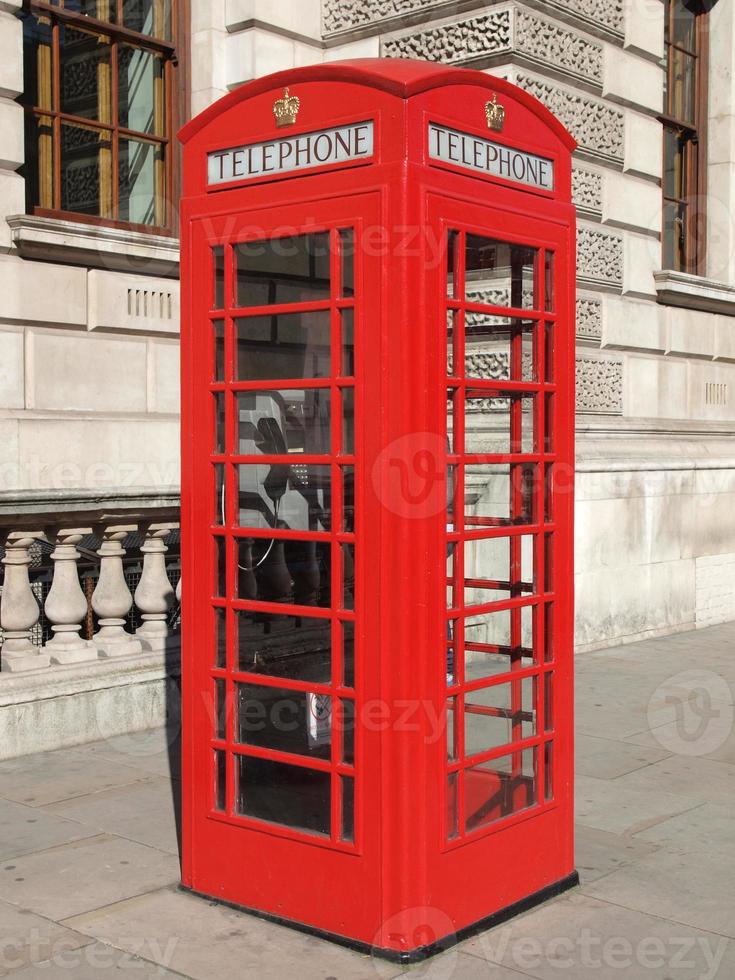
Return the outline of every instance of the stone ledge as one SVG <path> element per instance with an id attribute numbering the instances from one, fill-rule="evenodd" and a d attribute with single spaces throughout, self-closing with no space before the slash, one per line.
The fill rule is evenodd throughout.
<path id="1" fill-rule="evenodd" d="M 58 666 L 16 675 L 0 674 L 0 759 L 8 759 L 32 753 L 57 749 L 161 726 L 178 713 L 180 664 L 174 645 L 168 654 L 154 653 L 68 666 Z"/>
<path id="2" fill-rule="evenodd" d="M 735 286 L 733 286 L 703 277 L 670 270 L 653 272 L 658 303 L 735 316 Z"/>
<path id="3" fill-rule="evenodd" d="M 11 230 L 14 246 L 23 257 L 122 271 L 138 275 L 147 274 L 177 278 L 179 271 L 179 240 L 171 237 L 34 215 L 13 215 L 6 218 Z"/>
<path id="4" fill-rule="evenodd" d="M 67 515 L 76 522 L 85 520 L 102 521 L 120 518 L 130 520 L 152 517 L 161 521 L 166 515 L 178 520 L 180 509 L 180 491 L 178 487 L 132 487 L 123 489 L 117 488 L 107 490 L 69 489 L 15 490 L 0 493 L 0 526 L 16 528 L 30 517 L 39 523 L 51 523 L 58 524 L 60 515 Z"/>

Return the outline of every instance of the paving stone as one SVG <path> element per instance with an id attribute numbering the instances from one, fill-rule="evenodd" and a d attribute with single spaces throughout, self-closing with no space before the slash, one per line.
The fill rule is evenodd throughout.
<path id="1" fill-rule="evenodd" d="M 173 954 L 167 964 L 170 968 L 196 980 L 240 980 L 251 977 L 261 980 L 282 980 L 287 977 L 297 977 L 301 980 L 323 980 L 327 977 L 337 977 L 341 980 L 375 980 L 394 977 L 403 972 L 397 965 L 361 954 L 297 931 L 171 888 L 166 888 L 64 921 L 64 925 L 122 949 L 131 949 L 142 942 L 148 952 L 156 944 L 164 950 L 171 939 L 175 940 Z"/>
<path id="2" fill-rule="evenodd" d="M 641 858 L 657 849 L 657 844 L 634 837 L 624 836 L 577 824 L 575 828 L 575 865 L 583 884 L 597 879 Z"/>
<path id="3" fill-rule="evenodd" d="M 735 971 L 735 945 L 721 936 L 702 930 L 686 928 L 675 922 L 619 907 L 576 892 L 544 905 L 504 925 L 463 943 L 461 948 L 466 953 L 519 970 L 539 980 L 562 977 L 567 980 L 617 980 L 621 977 L 650 980 L 715 980 L 730 980 Z"/>
<path id="4" fill-rule="evenodd" d="M 169 978 L 181 978 L 181 974 L 172 972 L 164 967 L 131 954 L 100 943 L 90 943 L 82 948 L 70 951 L 58 950 L 51 958 L 44 962 L 39 962 L 13 973 L 13 980 L 96 980 L 107 977 L 131 980 L 165 980 Z"/>
<path id="5" fill-rule="evenodd" d="M 44 810 L 0 799 L 0 862 L 30 852 L 38 851 L 63 843 L 95 835 L 97 831 L 91 830 L 79 822 L 46 812 Z"/>
<path id="6" fill-rule="evenodd" d="M 575 740 L 575 772 L 579 775 L 586 775 L 606 779 L 611 779 L 621 775 L 647 766 L 651 763 L 664 759 L 670 754 L 662 748 L 644 747 L 617 740 L 578 734 Z"/>
<path id="7" fill-rule="evenodd" d="M 586 776 L 581 776 L 575 779 L 575 819 L 579 824 L 619 834 L 632 834 L 695 806 L 697 802 L 673 794 L 657 792 L 653 793 L 637 788 L 628 788 L 619 785 L 619 780 L 604 780 Z"/>
<path id="8" fill-rule="evenodd" d="M 43 808 L 43 812 L 69 818 L 88 828 L 94 833 L 104 832 L 114 834 L 175 854 L 179 853 L 176 812 L 180 807 L 180 783 L 159 777 L 150 777 L 144 781 L 94 794 L 78 797 Z"/>
<path id="9" fill-rule="evenodd" d="M 151 774 L 166 777 L 180 778 L 180 739 L 178 730 L 159 728 L 125 735 L 115 736 L 105 740 L 80 747 L 80 751 L 88 753 L 96 758 L 106 759 Z"/>
<path id="10" fill-rule="evenodd" d="M 672 755 L 666 759 L 652 764 L 643 769 L 622 775 L 615 780 L 615 785 L 627 789 L 636 788 L 654 795 L 661 793 L 674 794 L 697 803 L 711 802 L 724 804 L 735 800 L 735 765 L 703 758 Z"/>
<path id="11" fill-rule="evenodd" d="M 34 806 L 41 806 L 58 801 L 134 782 L 145 777 L 139 770 L 107 759 L 90 757 L 89 753 L 76 749 L 63 749 L 57 751 L 26 756 L 0 762 L 0 797 Z"/>
<path id="12" fill-rule="evenodd" d="M 671 818 L 635 835 L 635 841 L 643 841 L 666 846 L 671 849 L 691 853 L 702 850 L 720 854 L 727 859 L 731 866 L 735 866 L 735 840 L 733 810 L 732 805 L 727 806 L 707 803 Z"/>
<path id="13" fill-rule="evenodd" d="M 90 938 L 32 913 L 27 910 L 11 906 L 0 900 L 0 977 L 17 976 L 17 971 L 29 965 L 46 961 L 53 957 L 92 943 Z"/>
<path id="14" fill-rule="evenodd" d="M 0 864 L 0 893 L 5 901 L 31 910 L 56 921 L 179 881 L 179 863 L 177 857 L 137 843 L 108 835 L 100 835 L 17 858 L 8 863 Z"/>
<path id="15" fill-rule="evenodd" d="M 706 850 L 689 853 L 663 847 L 653 854 L 583 887 L 586 894 L 641 912 L 655 911 L 657 915 L 693 928 L 708 930 L 735 939 L 735 891 L 733 887 L 731 862 L 719 852 L 712 853 Z M 735 968 L 728 976 L 735 976 Z"/>

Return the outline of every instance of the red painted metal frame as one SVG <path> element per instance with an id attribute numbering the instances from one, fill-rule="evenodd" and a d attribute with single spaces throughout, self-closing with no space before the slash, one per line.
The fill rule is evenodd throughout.
<path id="1" fill-rule="evenodd" d="M 482 73 L 421 63 L 377 59 L 297 69 L 251 83 L 230 94 L 185 127 L 182 217 L 182 421 L 183 687 L 183 884 L 197 891 L 400 956 L 438 940 L 567 879 L 572 872 L 572 730 L 574 341 L 574 211 L 570 203 L 572 138 L 540 103 L 507 82 Z M 233 242 L 325 230 L 333 237 L 343 226 L 355 228 L 355 455 L 339 456 L 339 418 L 333 414 L 331 453 L 298 460 L 331 465 L 339 513 L 340 466 L 355 465 L 355 532 L 280 532 L 280 536 L 330 542 L 334 555 L 344 542 L 355 542 L 355 609 L 292 607 L 235 598 L 234 547 L 237 538 L 274 535 L 234 526 L 234 466 L 264 458 L 213 452 L 214 392 L 227 400 L 227 449 L 234 450 L 234 390 L 325 386 L 335 405 L 346 382 L 336 373 L 318 381 L 233 382 L 234 340 L 231 326 L 225 336 L 225 382 L 212 381 L 212 322 L 265 311 L 235 307 L 230 260 Z M 288 755 L 287 761 L 332 774 L 332 832 L 327 838 L 235 815 L 232 777 L 224 813 L 216 811 L 214 750 L 285 760 L 280 752 L 234 744 L 233 701 L 228 697 L 225 738 L 218 737 L 213 685 L 219 680 L 231 694 L 238 679 L 355 699 L 358 720 L 354 767 L 341 763 L 338 725 L 330 760 Z M 461 696 L 505 682 L 508 676 L 463 683 L 464 632 L 454 628 L 451 639 L 458 675 L 452 688 L 446 686 L 447 623 L 461 624 L 465 587 L 507 585 L 508 599 L 472 609 L 511 610 L 513 744 L 464 758 Z M 210 190 L 206 187 L 206 152 L 367 119 L 375 121 L 373 162 Z M 332 684 L 320 685 L 239 673 L 234 662 L 234 610 L 245 608 L 330 619 L 333 632 Z M 538 300 L 530 313 L 445 297 L 447 232 L 474 233 L 537 248 Z M 483 106 L 494 91 L 506 108 L 506 125 L 490 138 L 555 160 L 556 189 L 542 193 L 435 164 L 427 159 L 427 122 L 438 121 L 487 138 Z M 492 315 L 517 315 L 534 323 L 537 376 L 529 381 L 488 382 L 447 374 L 446 308 Z M 460 825 L 454 838 L 447 837 L 448 778 L 478 763 L 510 754 L 516 767 L 524 746 L 537 749 L 536 804 L 469 833 L 462 826 L 465 778 L 458 776 Z M 465 465 L 484 462 L 533 465 L 532 512 L 527 524 L 464 524 L 464 515 L 447 534 L 445 475 L 451 464 L 461 487 Z M 532 396 L 537 443 L 529 454 L 513 443 L 508 454 L 465 455 L 461 417 L 447 454 L 447 385 L 454 391 Z M 465 542 L 507 536 L 511 565 L 508 583 L 460 583 Z M 393 470 L 412 472 L 417 447 L 432 446 L 438 506 L 415 513 L 394 495 Z M 355 774 L 355 842 L 339 840 L 339 778 Z M 341 688 L 338 641 L 343 622 L 355 622 L 355 692 Z M 271 106 L 286 84 L 302 99 L 297 127 L 276 130 Z M 536 677 L 536 731 L 521 740 L 519 681 Z M 214 464 L 227 472 L 229 511 L 224 527 L 213 526 Z M 216 244 L 225 249 L 225 309 L 213 310 L 211 249 Z M 534 535 L 534 590 L 520 583 L 520 535 Z M 331 309 L 332 345 L 339 340 L 340 310 L 354 303 L 332 293 L 329 299 L 288 309 Z M 447 696 L 458 698 L 457 758 L 448 762 L 445 733 Z M 216 595 L 213 539 L 229 542 L 226 595 Z M 224 668 L 215 667 L 215 608 L 227 609 L 227 659 Z M 453 544 L 460 603 L 446 609 L 446 543 Z M 533 664 L 520 661 L 522 608 L 533 609 Z M 544 252 L 554 251 L 555 309 L 544 310 Z M 553 793 L 547 800 L 545 790 L 546 745 L 553 745 Z M 553 725 L 545 725 L 545 691 L 554 692 Z M 511 441 L 518 442 L 521 407 L 511 410 Z M 339 596 L 339 562 L 333 562 L 332 596 Z M 518 515 L 524 505 L 516 486 L 511 504 Z M 521 348 L 513 341 L 510 361 L 518 368 Z M 456 365 L 465 364 L 460 338 L 454 353 Z"/>

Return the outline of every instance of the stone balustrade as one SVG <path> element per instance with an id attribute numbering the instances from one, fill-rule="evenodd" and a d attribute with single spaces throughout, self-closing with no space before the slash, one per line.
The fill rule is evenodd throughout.
<path id="1" fill-rule="evenodd" d="M 177 631 L 170 627 L 172 609 L 179 604 L 180 580 L 177 569 L 167 566 L 168 541 L 179 526 L 176 509 L 169 506 L 142 514 L 140 508 L 109 512 L 107 519 L 83 522 L 78 517 L 99 516 L 88 510 L 57 514 L 55 523 L 39 520 L 35 513 L 22 523 L 0 527 L 0 545 L 4 550 L 0 580 L 0 671 L 15 674 L 66 665 L 174 650 L 179 646 Z M 133 560 L 136 575 L 125 575 Z M 131 610 L 138 627 L 130 629 Z M 38 553 L 46 559 L 39 569 Z M 88 571 L 79 574 L 82 563 Z M 131 579 L 138 579 L 133 589 Z"/>

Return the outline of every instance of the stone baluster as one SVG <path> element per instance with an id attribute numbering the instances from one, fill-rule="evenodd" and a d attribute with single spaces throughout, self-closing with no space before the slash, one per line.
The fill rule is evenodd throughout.
<path id="1" fill-rule="evenodd" d="M 93 638 L 100 657 L 115 657 L 142 652 L 141 642 L 124 629 L 125 617 L 132 607 L 133 599 L 124 577 L 122 559 L 126 553 L 122 547 L 121 542 L 129 532 L 136 530 L 135 526 L 109 526 L 102 529 L 102 543 L 97 553 L 100 558 L 100 572 L 98 581 L 92 597 L 92 606 L 99 619 L 99 629 Z"/>
<path id="2" fill-rule="evenodd" d="M 165 556 L 168 550 L 164 540 L 176 524 L 148 524 L 145 529 L 145 540 L 141 550 L 144 556 L 142 574 L 134 594 L 135 604 L 142 614 L 143 623 L 136 631 L 135 635 L 141 642 L 143 650 L 152 651 L 163 650 L 172 646 L 174 641 L 168 626 L 168 613 L 174 601 L 175 594 L 166 571 Z"/>
<path id="3" fill-rule="evenodd" d="M 10 532 L 5 539 L 5 555 L 2 562 L 5 568 L 2 597 L 0 601 L 0 626 L 3 631 L 3 644 L 1 654 L 1 671 L 18 672 L 48 667 L 50 662 L 49 655 L 41 651 L 31 640 L 32 631 L 40 616 L 40 607 L 31 587 L 28 570 L 31 560 L 29 550 L 35 538 L 41 536 L 39 532 Z"/>
<path id="4" fill-rule="evenodd" d="M 80 555 L 76 546 L 91 529 L 74 528 L 70 529 L 54 529 L 50 536 L 56 546 L 51 556 L 54 563 L 52 584 L 44 606 L 46 617 L 52 625 L 53 637 L 43 646 L 43 651 L 50 655 L 51 663 L 68 664 L 97 659 L 97 649 L 93 642 L 82 638 L 80 632 L 88 610 L 87 599 L 80 585 L 77 565 Z"/>

